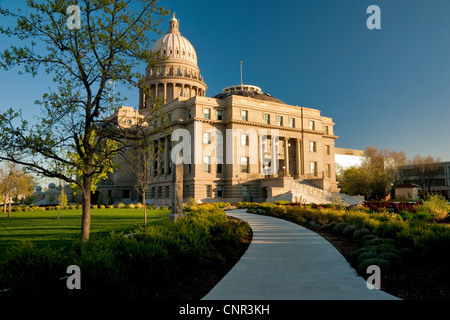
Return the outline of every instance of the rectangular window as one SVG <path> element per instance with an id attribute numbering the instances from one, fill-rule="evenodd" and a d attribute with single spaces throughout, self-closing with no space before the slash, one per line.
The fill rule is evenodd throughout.
<path id="1" fill-rule="evenodd" d="M 172 121 L 172 114 L 168 114 L 168 123 L 170 124 Z"/>
<path id="2" fill-rule="evenodd" d="M 241 173 L 249 173 L 249 158 L 247 157 L 241 157 Z"/>
<path id="3" fill-rule="evenodd" d="M 204 172 L 206 173 L 210 173 L 211 171 L 211 163 L 210 158 L 209 156 L 205 156 L 204 159 Z"/>
<path id="4" fill-rule="evenodd" d="M 314 141 L 310 141 L 310 152 L 316 152 L 316 142 Z"/>
<path id="5" fill-rule="evenodd" d="M 330 132 L 329 131 L 329 126 L 328 125 L 324 125 L 324 132 L 327 136 Z"/>
<path id="6" fill-rule="evenodd" d="M 152 187 L 151 189 L 151 193 L 150 197 L 153 198 L 155 198 L 155 187 Z"/>
<path id="7" fill-rule="evenodd" d="M 212 197 L 212 186 L 210 185 L 206 185 L 206 197 L 208 197 L 208 198 Z"/>
<path id="8" fill-rule="evenodd" d="M 292 128 L 296 127 L 295 126 L 295 118 L 289 118 L 289 126 Z"/>
<path id="9" fill-rule="evenodd" d="M 223 120 L 223 111 L 221 110 L 217 110 L 217 120 Z"/>
<path id="10" fill-rule="evenodd" d="M 241 119 L 244 121 L 248 121 L 248 111 L 246 110 L 242 110 L 241 113 Z"/>
<path id="11" fill-rule="evenodd" d="M 210 144 L 211 142 L 211 133 L 209 132 L 204 132 L 203 137 L 203 143 L 206 144 Z"/>
<path id="12" fill-rule="evenodd" d="M 189 198 L 190 196 L 190 189 L 189 185 L 183 187 L 184 198 Z"/>
<path id="13" fill-rule="evenodd" d="M 192 110 L 190 109 L 187 110 L 187 116 L 186 114 L 187 119 L 191 119 L 192 117 Z"/>
<path id="14" fill-rule="evenodd" d="M 314 120 L 310 120 L 309 123 L 309 129 L 311 130 L 315 130 L 315 121 Z"/>
<path id="15" fill-rule="evenodd" d="M 326 155 L 330 155 L 330 145 L 325 145 L 325 153 Z"/>
<path id="16" fill-rule="evenodd" d="M 331 176 L 331 166 L 330 164 L 326 164 L 325 167 L 325 176 L 328 178 L 332 177 Z"/>
<path id="17" fill-rule="evenodd" d="M 249 144 L 249 135 L 247 134 L 241 134 L 241 145 L 244 146 L 248 146 Z"/>
<path id="18" fill-rule="evenodd" d="M 223 173 L 223 158 L 221 157 L 216 157 L 216 173 L 221 174 L 219 173 Z"/>
<path id="19" fill-rule="evenodd" d="M 264 124 L 270 124 L 270 114 L 264 114 Z"/>
<path id="20" fill-rule="evenodd" d="M 211 117 L 211 109 L 208 108 L 204 108 L 204 118 L 206 119 L 210 119 Z"/>
<path id="21" fill-rule="evenodd" d="M 223 197 L 223 186 L 217 186 L 216 192 L 216 196 L 219 197 Z"/>
<path id="22" fill-rule="evenodd" d="M 249 199 L 250 195 L 249 188 L 249 186 L 244 186 L 246 185 L 242 186 L 242 195 L 244 199 Z"/>
<path id="23" fill-rule="evenodd" d="M 310 164 L 310 171 L 311 169 L 310 173 L 314 176 L 317 176 L 317 162 L 313 161 L 311 161 Z"/>
<path id="24" fill-rule="evenodd" d="M 159 185 L 158 190 L 157 198 L 161 198 L 162 196 L 162 186 L 160 186 Z"/>
<path id="25" fill-rule="evenodd" d="M 281 116 L 277 116 L 277 124 L 278 126 L 282 126 L 283 124 L 283 117 Z"/>
<path id="26" fill-rule="evenodd" d="M 169 186 L 165 186 L 165 196 L 163 197 L 168 198 L 169 198 Z"/>

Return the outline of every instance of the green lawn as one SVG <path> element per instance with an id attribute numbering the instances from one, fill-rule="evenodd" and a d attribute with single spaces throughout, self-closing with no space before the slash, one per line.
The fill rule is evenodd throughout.
<path id="1" fill-rule="evenodd" d="M 7 214 L 0 212 L 0 262 L 8 247 L 24 240 L 29 240 L 33 242 L 38 246 L 43 246 L 47 245 L 56 246 L 61 246 L 68 244 L 80 237 L 81 227 L 81 209 L 75 210 L 62 210 L 60 219 L 57 221 L 58 210 L 27 212 L 11 212 L 11 218 L 7 218 Z M 108 234 L 113 231 L 129 233 L 138 225 L 142 225 L 144 221 L 143 209 L 128 209 L 108 208 L 106 209 L 91 209 L 91 235 L 101 233 Z M 156 224 L 161 223 L 167 220 L 170 213 L 168 209 L 155 210 L 150 208 L 147 212 L 148 224 Z"/>

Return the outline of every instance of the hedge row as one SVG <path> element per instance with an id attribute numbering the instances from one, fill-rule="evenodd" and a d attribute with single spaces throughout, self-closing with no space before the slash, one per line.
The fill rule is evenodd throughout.
<path id="1" fill-rule="evenodd" d="M 343 223 L 354 226 L 357 229 L 365 229 L 373 235 L 379 238 L 388 238 L 393 240 L 393 244 L 399 248 L 405 248 L 416 251 L 420 257 L 439 262 L 447 262 L 447 253 L 450 249 L 450 225 L 444 224 L 430 223 L 424 220 L 418 219 L 414 219 L 404 220 L 400 214 L 384 212 L 375 212 L 369 213 L 355 209 L 350 210 L 329 208 L 313 208 L 306 206 L 291 206 L 264 203 L 260 204 L 249 204 L 250 212 L 261 214 L 265 214 L 288 220 L 296 223 L 305 224 L 313 222 L 319 225 L 327 225 L 333 223 Z M 246 203 L 236 204 L 240 207 L 246 207 Z M 346 227 L 341 224 L 342 231 Z"/>
<path id="2" fill-rule="evenodd" d="M 133 236 L 125 237 L 121 234 L 112 234 L 106 237 L 93 235 L 88 242 L 75 241 L 72 246 L 60 248 L 43 247 L 39 248 L 30 243 L 23 243 L 10 249 L 5 260 L 0 267 L 0 289 L 12 288 L 6 295 L 12 297 L 63 297 L 69 294 L 73 297 L 101 300 L 110 299 L 178 299 L 177 295 L 183 280 L 198 270 L 204 270 L 210 268 L 217 270 L 229 260 L 236 258 L 243 238 L 248 236 L 251 231 L 249 225 L 245 222 L 228 219 L 221 209 L 205 210 L 201 208 L 187 213 L 185 217 L 159 225 L 138 228 Z M 70 265 L 78 265 L 81 270 L 81 290 L 68 291 L 65 282 L 58 279 L 66 274 L 66 268 Z"/>

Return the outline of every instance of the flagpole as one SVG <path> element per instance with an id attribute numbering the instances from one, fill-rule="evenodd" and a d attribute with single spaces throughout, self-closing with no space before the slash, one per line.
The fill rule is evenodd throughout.
<path id="1" fill-rule="evenodd" d="M 241 60 L 240 64 L 240 68 L 241 82 L 241 90 L 243 90 L 243 86 L 242 73 L 242 63 L 243 63 Z"/>

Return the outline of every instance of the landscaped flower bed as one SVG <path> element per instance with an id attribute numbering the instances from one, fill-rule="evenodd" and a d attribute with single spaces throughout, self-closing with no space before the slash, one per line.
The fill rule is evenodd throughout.
<path id="1" fill-rule="evenodd" d="M 376 264 L 385 272 L 401 272 L 402 268 L 410 264 L 432 266 L 439 272 L 443 283 L 450 286 L 449 278 L 446 274 L 450 270 L 450 266 L 447 254 L 450 249 L 450 225 L 444 220 L 435 221 L 430 213 L 425 220 L 423 213 L 419 213 L 422 209 L 418 206 L 416 214 L 404 211 L 400 214 L 387 211 L 375 211 L 365 208 L 338 209 L 328 206 L 294 206 L 285 204 L 281 205 L 270 203 L 255 204 L 237 203 L 236 206 L 241 208 L 248 207 L 248 212 L 258 214 L 268 215 L 294 222 L 317 231 L 327 231 L 349 239 L 358 244 L 359 249 L 353 251 L 349 257 L 350 262 L 360 274 L 364 276 L 368 265 Z"/>

